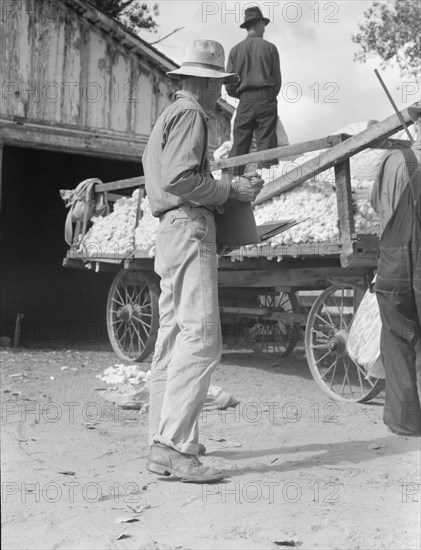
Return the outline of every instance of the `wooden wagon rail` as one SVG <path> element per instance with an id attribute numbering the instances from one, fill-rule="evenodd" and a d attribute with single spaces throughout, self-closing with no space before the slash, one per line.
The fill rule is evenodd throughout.
<path id="1" fill-rule="evenodd" d="M 343 266 L 352 265 L 361 261 L 370 265 L 377 259 L 371 251 L 367 257 L 362 247 L 358 246 L 365 242 L 365 238 L 355 234 L 355 230 L 351 187 L 350 158 L 367 147 L 385 149 L 398 145 L 410 147 L 410 141 L 387 139 L 401 128 L 401 121 L 396 114 L 374 125 L 354 136 L 345 134 L 335 135 L 265 151 L 256 152 L 211 163 L 211 170 L 221 169 L 228 170 L 236 166 L 254 162 L 260 162 L 274 158 L 287 159 L 306 152 L 327 149 L 319 155 L 299 166 L 290 171 L 266 184 L 253 204 L 258 205 L 274 197 L 299 185 L 310 178 L 334 166 L 340 238 L 340 243 L 337 243 L 337 253 L 341 255 Z M 111 200 L 116 200 L 120 195 L 116 192 L 133 188 L 140 188 L 139 204 L 144 194 L 144 176 L 100 184 L 95 187 L 96 192 L 107 191 Z M 255 256 L 264 252 L 255 252 L 251 249 L 242 248 L 238 254 Z M 402 118 L 409 126 L 412 122 L 407 108 L 401 111 Z M 323 254 L 323 247 L 327 246 L 329 251 L 334 249 L 336 245 L 320 243 L 319 249 Z M 272 255 L 289 255 L 290 251 L 284 249 L 278 254 L 272 249 Z M 300 246 L 304 251 L 307 245 L 312 249 L 312 244 L 306 243 Z M 133 257 L 143 257 L 142 253 L 136 252 Z"/>
<path id="2" fill-rule="evenodd" d="M 306 162 L 300 166 L 300 176 L 292 175 L 294 171 L 291 171 L 267 184 L 257 198 L 254 204 L 260 204 L 284 192 L 293 188 L 314 176 L 330 168 L 347 162 L 350 157 L 369 147 L 385 148 L 382 142 L 402 128 L 401 121 L 396 114 L 384 120 L 351 137 L 341 134 L 341 142 L 324 152 L 317 157 Z M 408 125 L 413 123 L 407 108 L 400 112 L 404 120 Z M 409 139 L 407 142 L 401 140 L 401 144 L 410 144 Z M 340 194 L 343 195 L 343 189 Z"/>

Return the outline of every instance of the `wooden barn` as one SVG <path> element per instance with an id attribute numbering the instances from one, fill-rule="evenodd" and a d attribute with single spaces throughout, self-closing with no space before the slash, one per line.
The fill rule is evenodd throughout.
<path id="1" fill-rule="evenodd" d="M 66 211 L 58 189 L 73 188 L 87 177 L 97 177 L 105 182 L 142 175 L 141 157 L 151 129 L 160 113 L 174 98 L 177 84 L 166 76 L 167 71 L 175 69 L 178 65 L 145 42 L 126 30 L 121 24 L 99 12 L 82 0 L 14 0 L 1 3 L 0 39 L 1 65 L 0 139 L 2 292 L 1 297 L 1 336 L 13 336 L 17 315 L 22 314 L 22 344 L 44 343 L 67 345 L 77 341 L 91 344 L 107 339 L 103 311 L 111 276 L 106 273 L 96 275 L 65 269 L 61 265 L 67 249 L 63 236 Z M 210 119 L 210 153 L 229 136 L 232 107 L 220 99 L 215 112 Z"/>

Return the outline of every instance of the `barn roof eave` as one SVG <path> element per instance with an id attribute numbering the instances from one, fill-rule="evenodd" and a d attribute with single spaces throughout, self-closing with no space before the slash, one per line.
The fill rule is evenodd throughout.
<path id="1" fill-rule="evenodd" d="M 62 0 L 63 3 L 75 11 L 90 24 L 95 26 L 120 43 L 123 48 L 127 49 L 128 53 L 137 54 L 151 62 L 153 65 L 157 66 L 164 72 L 176 69 L 179 65 L 160 52 L 155 48 L 126 28 L 119 22 L 103 13 L 86 1 L 78 0 Z"/>
<path id="2" fill-rule="evenodd" d="M 172 70 L 179 68 L 179 65 L 142 39 L 127 29 L 119 22 L 103 13 L 86 1 L 78 0 L 63 0 L 61 1 L 75 11 L 90 24 L 96 26 L 111 37 L 118 40 L 120 44 L 123 48 L 127 49 L 128 53 L 136 54 L 148 60 L 152 65 L 156 66 L 165 73 Z M 225 112 L 225 114 L 231 116 L 235 109 L 227 102 L 220 97 L 217 104 L 218 108 Z"/>

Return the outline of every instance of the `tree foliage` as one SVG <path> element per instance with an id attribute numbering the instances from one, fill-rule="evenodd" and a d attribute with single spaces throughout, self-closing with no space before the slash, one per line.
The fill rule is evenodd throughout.
<path id="1" fill-rule="evenodd" d="M 360 45 L 361 50 L 355 54 L 354 60 L 365 62 L 368 58 L 378 55 L 382 60 L 382 68 L 395 62 L 400 69 L 402 76 L 413 76 L 417 78 L 420 74 L 421 58 L 421 0 L 390 0 L 380 2 L 375 0 L 364 14 L 364 22 L 359 25 L 359 32 L 351 38 L 354 42 Z"/>
<path id="2" fill-rule="evenodd" d="M 116 19 L 125 25 L 129 29 L 134 32 L 140 29 L 145 29 L 156 33 L 158 25 L 154 18 L 159 15 L 158 4 L 156 4 L 151 8 L 145 3 L 143 3 L 139 0 L 89 0 L 92 5 L 102 12 Z"/>

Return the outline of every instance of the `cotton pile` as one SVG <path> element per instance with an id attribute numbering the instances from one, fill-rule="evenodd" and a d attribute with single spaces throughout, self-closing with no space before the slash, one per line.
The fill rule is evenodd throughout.
<path id="1" fill-rule="evenodd" d="M 106 255 L 127 256 L 136 250 L 153 256 L 154 246 L 159 220 L 151 215 L 148 198 L 142 198 L 140 206 L 141 216 L 136 229 L 136 214 L 138 203 L 139 190 L 135 190 L 131 197 L 122 197 L 116 201 L 112 212 L 105 217 L 93 217 L 92 226 L 79 246 L 79 253 L 87 257 L 100 257 Z"/>
<path id="2" fill-rule="evenodd" d="M 277 244 L 332 242 L 336 243 L 340 241 L 337 206 L 336 200 L 334 170 L 330 169 L 308 180 L 297 187 L 263 204 L 256 206 L 254 210 L 257 225 L 267 222 L 286 219 L 307 220 L 274 237 L 271 242 Z M 152 216 L 147 197 L 141 200 L 141 217 L 136 229 L 135 225 L 139 191 L 137 189 L 131 197 L 123 197 L 115 201 L 113 211 L 108 216 L 93 218 L 91 228 L 79 246 L 79 252 L 86 257 L 100 257 L 106 255 L 126 256 L 136 251 L 145 256 L 153 257 L 155 241 L 159 220 Z M 366 150 L 353 157 L 351 164 L 351 172 L 355 227 L 356 233 L 366 233 L 377 234 L 379 227 L 378 217 L 372 208 L 369 201 L 373 180 L 365 177 L 374 177 L 373 163 L 378 164 L 381 157 L 377 151 Z M 292 178 L 300 173 L 300 165 L 309 160 L 318 156 L 322 151 L 308 152 L 293 161 L 282 162 L 269 169 L 261 169 L 261 175 L 266 183 L 293 170 Z M 220 172 L 214 172 L 214 178 L 220 177 Z M 370 169 L 365 168 L 371 162 Z"/>
<path id="3" fill-rule="evenodd" d="M 270 241 L 277 244 L 334 242 L 338 244 L 340 240 L 334 170 L 333 168 L 321 173 L 298 186 L 278 196 L 267 202 L 255 207 L 254 212 L 257 225 L 270 221 L 286 219 L 307 220 L 276 236 Z M 370 197 L 373 181 L 359 179 L 351 175 L 351 184 L 353 195 L 354 217 L 356 233 L 377 233 L 379 228 L 378 216 L 370 205 Z M 299 174 L 301 165 L 319 155 L 320 151 L 307 153 L 293 161 L 283 162 L 269 169 L 262 169 L 262 176 L 265 183 L 292 171 L 291 180 Z"/>

